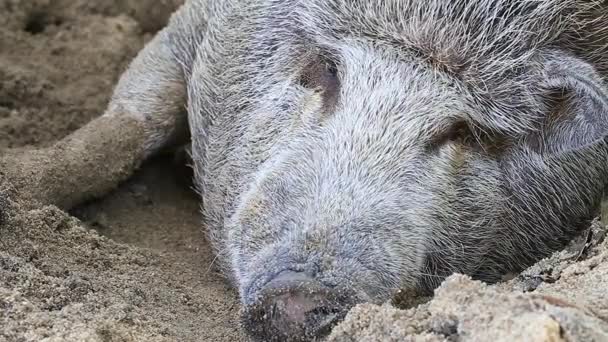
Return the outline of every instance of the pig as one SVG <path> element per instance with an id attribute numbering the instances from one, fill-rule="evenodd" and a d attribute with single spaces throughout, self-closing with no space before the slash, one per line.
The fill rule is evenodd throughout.
<path id="1" fill-rule="evenodd" d="M 604 78 L 607 73 L 606 6 L 602 0 L 395 0 L 373 1 L 334 0 L 189 0 L 172 16 L 168 25 L 140 52 L 120 79 L 102 120 L 120 122 L 126 118 L 138 122 L 144 129 L 136 150 L 142 160 L 189 138 L 195 183 L 201 198 L 203 222 L 224 274 L 238 291 L 243 307 L 243 327 L 257 340 L 305 341 L 323 337 L 356 303 L 384 303 L 400 288 L 429 293 L 448 276 L 457 272 L 491 283 L 552 253 L 573 238 L 597 213 L 608 174 L 608 97 Z"/>

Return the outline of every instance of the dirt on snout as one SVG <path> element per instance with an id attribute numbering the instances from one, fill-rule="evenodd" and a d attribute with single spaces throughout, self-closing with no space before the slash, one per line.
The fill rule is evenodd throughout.
<path id="1" fill-rule="evenodd" d="M 14 170 L 0 170 L 0 341 L 247 341 L 239 325 L 240 307 L 236 293 L 214 267 L 215 257 L 205 238 L 197 195 L 192 191 L 183 161 L 167 154 L 145 163 L 136 174 L 107 196 L 65 212 L 53 206 L 45 206 L 27 202 L 28 196 L 18 195 L 15 186 L 4 179 L 3 174 Z M 169 15 L 183 0 L 0 0 L 0 155 L 48 147 L 103 113 L 117 79 L 130 61 L 157 30 L 163 27 Z M 488 286 L 461 276 L 453 276 L 443 284 L 432 301 L 404 298 L 413 308 L 398 309 L 391 305 L 362 305 L 354 309 L 329 339 L 336 341 L 608 341 L 608 241 L 603 224 L 597 223 L 593 229 L 568 249 L 501 284 Z"/>

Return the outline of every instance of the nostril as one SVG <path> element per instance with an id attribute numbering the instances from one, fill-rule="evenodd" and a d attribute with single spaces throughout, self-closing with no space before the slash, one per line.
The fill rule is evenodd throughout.
<path id="1" fill-rule="evenodd" d="M 333 310 L 327 307 L 323 306 L 322 306 L 309 311 L 308 315 L 311 316 L 329 315 L 330 314 L 335 313 L 336 310 Z"/>
<path id="2" fill-rule="evenodd" d="M 314 309 L 309 312 L 306 320 L 311 326 L 315 326 L 316 331 L 316 335 L 321 336 L 328 335 L 335 324 L 343 317 L 346 312 L 345 308 L 342 308 L 322 306 Z"/>
<path id="3" fill-rule="evenodd" d="M 349 308 L 354 304 L 352 296 L 345 295 L 348 291 L 337 291 L 333 288 L 328 287 L 304 273 L 288 271 L 280 274 L 271 281 L 261 290 L 259 302 L 247 308 L 244 323 L 250 334 L 263 340 L 282 341 L 307 341 L 327 335 L 338 321 L 343 318 Z"/>

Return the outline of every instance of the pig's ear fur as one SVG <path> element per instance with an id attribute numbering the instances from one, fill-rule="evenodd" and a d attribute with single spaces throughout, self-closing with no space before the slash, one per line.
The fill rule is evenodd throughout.
<path id="1" fill-rule="evenodd" d="M 567 55 L 563 52 L 556 51 L 546 54 L 541 63 L 542 69 L 541 99 L 543 103 L 546 114 L 543 119 L 539 130 L 526 139 L 532 148 L 540 153 L 547 154 L 559 154 L 576 151 L 604 140 L 608 135 L 608 92 L 603 80 L 592 65 L 578 58 Z"/>

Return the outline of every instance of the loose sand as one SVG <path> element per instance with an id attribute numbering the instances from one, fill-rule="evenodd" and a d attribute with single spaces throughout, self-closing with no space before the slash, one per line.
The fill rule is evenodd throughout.
<path id="1" fill-rule="evenodd" d="M 145 164 L 136 175 L 108 196 L 77 208 L 68 214 L 54 207 L 35 206 L 23 200 L 16 202 L 15 198 L 40 197 L 35 194 L 16 194 L 13 185 L 1 181 L 3 173 L 13 171 L 8 164 L 0 173 L 0 341 L 236 341 L 244 339 L 238 327 L 239 308 L 236 295 L 212 266 L 214 256 L 205 240 L 198 210 L 198 202 L 183 174 L 184 166 L 169 157 L 162 157 Z M 103 113 L 116 79 L 154 31 L 162 26 L 175 4 L 170 1 L 7 0 L 0 0 L 0 150 L 45 148 Z"/>
<path id="2" fill-rule="evenodd" d="M 67 213 L 53 206 L 44 206 L 27 199 L 45 197 L 21 192 L 26 187 L 6 182 L 6 175 L 33 171 L 22 165 L 17 169 L 6 163 L 8 153 L 45 148 L 86 124 L 103 112 L 117 78 L 144 43 L 161 27 L 180 0 L 0 0 L 0 155 L 6 160 L 0 171 L 0 341 L 245 341 L 238 324 L 240 309 L 237 296 L 213 266 L 214 257 L 206 241 L 198 212 L 198 201 L 188 182 L 188 173 L 182 161 L 171 156 L 162 156 L 145 163 L 135 175 L 107 196 L 80 206 Z M 603 225 L 596 224 L 592 234 L 550 259 L 540 263 L 510 281 L 490 287 L 461 276 L 454 276 L 444 283 L 433 300 L 408 310 L 400 310 L 390 306 L 363 305 L 354 309 L 330 338 L 335 341 L 349 340 L 476 341 L 608 341 L 608 239 L 602 239 Z M 418 301 L 408 297 L 401 305 Z"/>

